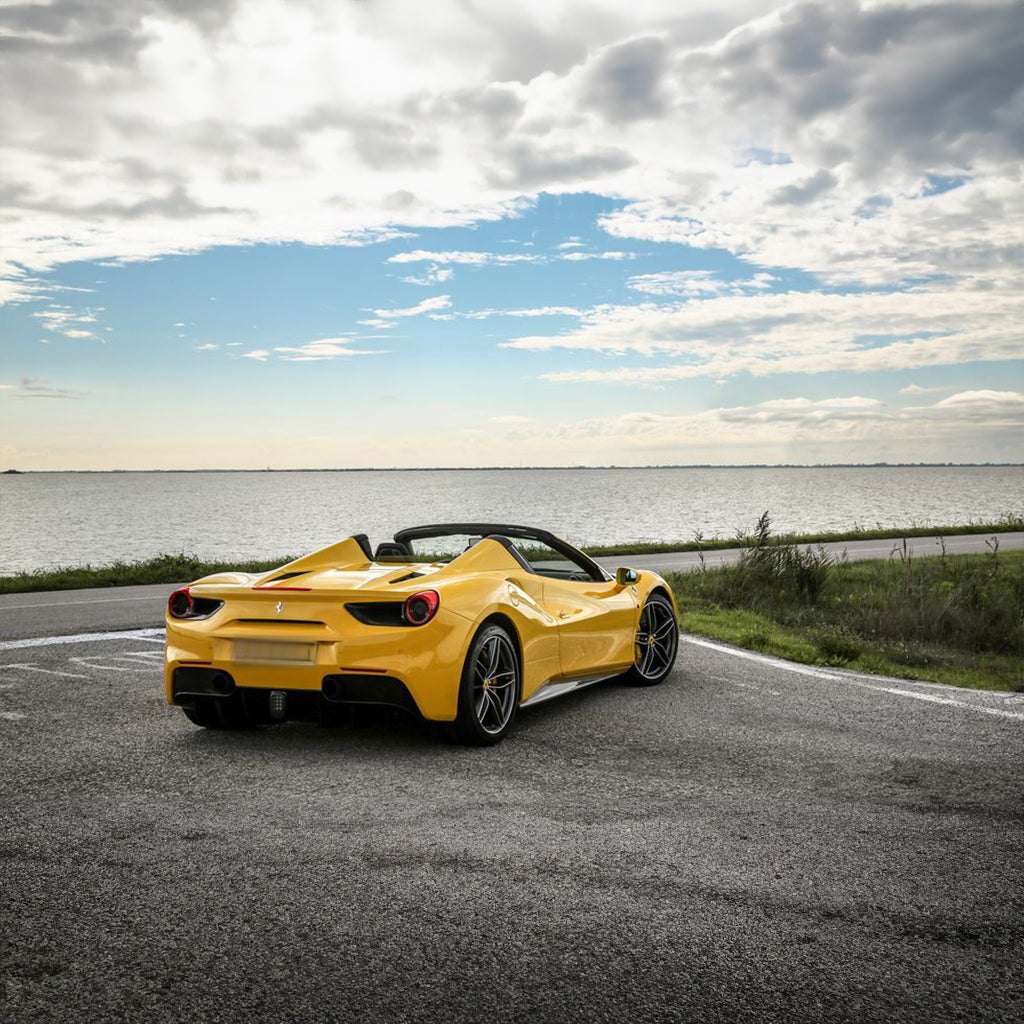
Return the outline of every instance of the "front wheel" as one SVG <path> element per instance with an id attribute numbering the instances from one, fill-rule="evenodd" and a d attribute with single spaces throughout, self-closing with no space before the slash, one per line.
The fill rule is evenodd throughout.
<path id="1" fill-rule="evenodd" d="M 516 645 L 507 631 L 496 623 L 479 630 L 470 646 L 463 669 L 460 686 L 457 717 L 451 730 L 454 739 L 461 744 L 484 746 L 496 745 L 512 730 L 519 702 L 521 675 Z"/>
<path id="2" fill-rule="evenodd" d="M 637 686 L 651 686 L 662 682 L 667 676 L 675 663 L 679 640 L 679 629 L 671 602 L 662 594 L 656 592 L 650 595 L 641 612 L 635 639 L 635 663 L 625 675 L 626 681 Z"/>

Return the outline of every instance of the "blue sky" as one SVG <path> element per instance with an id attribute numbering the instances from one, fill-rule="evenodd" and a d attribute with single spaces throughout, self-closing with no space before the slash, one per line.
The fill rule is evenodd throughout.
<path id="1" fill-rule="evenodd" d="M 1020 18 L 1001 6 L 780 8 L 766 16 L 738 3 L 699 28 L 654 3 L 630 14 L 594 5 L 590 40 L 523 7 L 520 44 L 482 11 L 441 4 L 426 30 L 451 45 L 435 67 L 409 69 L 410 36 L 390 3 L 358 16 L 311 3 L 281 40 L 265 31 L 285 9 L 262 3 L 228 5 L 193 23 L 156 3 L 145 23 L 127 19 L 120 28 L 137 50 L 116 81 L 101 82 L 86 112 L 96 131 L 77 133 L 80 96 L 31 91 L 46 64 L 92 83 L 101 26 L 65 23 L 38 7 L 9 20 L 44 53 L 24 74 L 5 113 L 12 137 L 0 315 L 0 462 L 21 469 L 916 461 L 1016 461 L 1024 457 L 1024 346 L 1016 257 L 1023 220 L 1016 141 L 1006 119 L 1024 95 L 1009 44 L 977 65 L 979 42 L 1022 38 Z M 324 30 L 342 47 L 377 47 L 372 81 L 285 81 L 271 103 L 245 91 L 261 68 L 316 60 Z M 160 81 L 174 88 L 178 104 L 141 108 Z M 922 109 L 894 100 L 888 86 L 897 72 Z M 193 69 L 221 62 L 216 88 Z M 963 107 L 988 93 L 985 118 Z M 935 51 L 952 66 L 936 80 Z M 372 93 L 372 113 L 356 102 Z"/>

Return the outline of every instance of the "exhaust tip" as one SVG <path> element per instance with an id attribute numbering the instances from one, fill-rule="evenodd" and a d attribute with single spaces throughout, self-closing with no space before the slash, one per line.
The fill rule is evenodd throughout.
<path id="1" fill-rule="evenodd" d="M 210 679 L 210 687 L 216 693 L 220 695 L 227 695 L 234 689 L 234 681 L 227 673 L 221 672 L 216 672 Z"/>
<path id="2" fill-rule="evenodd" d="M 325 699 L 329 700 L 335 700 L 338 694 L 338 685 L 335 679 L 328 677 L 322 682 L 322 692 Z"/>

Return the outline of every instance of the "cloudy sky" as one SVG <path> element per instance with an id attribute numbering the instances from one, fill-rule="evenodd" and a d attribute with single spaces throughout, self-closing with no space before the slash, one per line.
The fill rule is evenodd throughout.
<path id="1" fill-rule="evenodd" d="M 944 3 L 562 2 L 338 0 L 57 0 L 0 6 L 0 203 L 0 465 L 26 469 L 77 468 L 634 464 L 1024 460 L 1024 3 Z"/>

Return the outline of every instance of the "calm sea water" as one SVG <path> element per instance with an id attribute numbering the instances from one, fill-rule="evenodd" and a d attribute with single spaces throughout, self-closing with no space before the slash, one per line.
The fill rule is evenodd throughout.
<path id="1" fill-rule="evenodd" d="M 709 537 L 751 528 L 761 512 L 770 509 L 777 531 L 846 529 L 856 525 L 949 524 L 1024 512 L 1024 468 L 953 468 L 673 469 L 192 473 L 0 474 L 0 573 L 46 567 L 138 559 L 169 551 L 228 559 L 305 553 L 356 532 L 367 532 L 374 543 L 404 526 L 447 521 L 493 521 L 541 525 L 577 543 L 690 540 L 697 530 Z"/>

